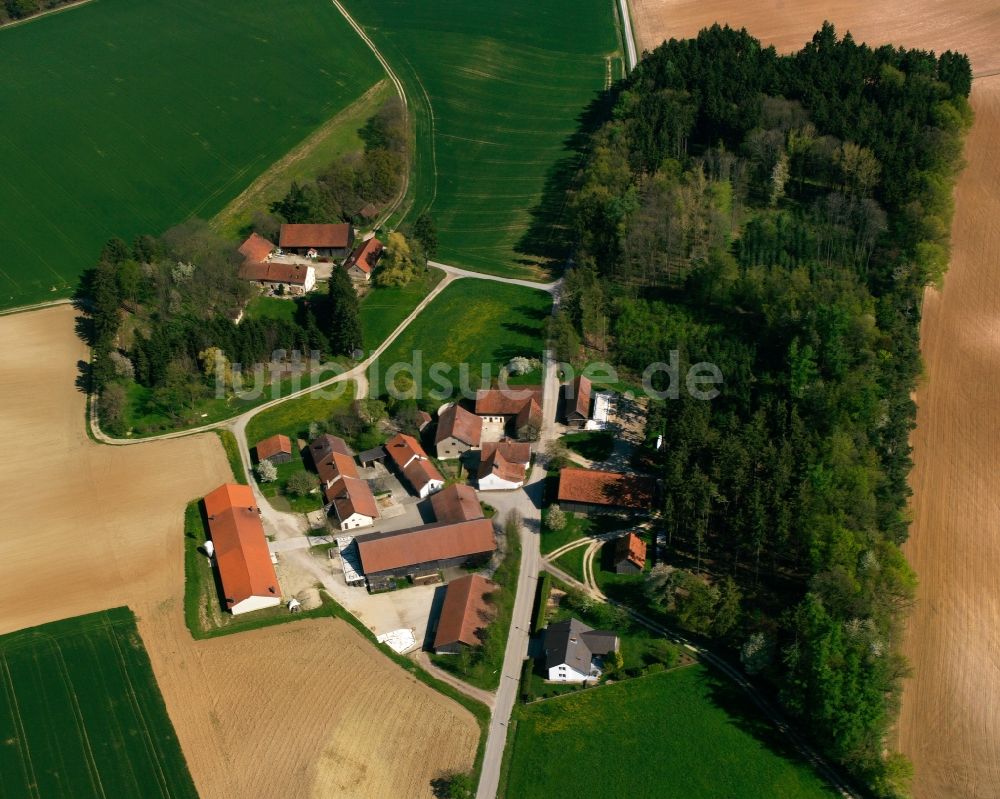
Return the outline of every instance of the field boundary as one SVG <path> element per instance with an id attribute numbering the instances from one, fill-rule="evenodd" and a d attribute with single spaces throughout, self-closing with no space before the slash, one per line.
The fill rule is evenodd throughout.
<path id="1" fill-rule="evenodd" d="M 90 3 L 94 0 L 75 0 L 74 2 L 68 3 L 57 7 L 34 13 L 29 16 L 19 19 L 10 21 L 0 26 L 0 31 L 19 26 L 49 16 L 71 10 Z"/>

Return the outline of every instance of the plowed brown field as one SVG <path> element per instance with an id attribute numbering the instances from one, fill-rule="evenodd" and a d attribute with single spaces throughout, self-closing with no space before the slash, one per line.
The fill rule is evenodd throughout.
<path id="1" fill-rule="evenodd" d="M 860 2 L 856 0 L 713 0 L 630 0 L 639 51 L 653 49 L 665 39 L 693 37 L 702 28 L 717 22 L 735 27 L 746 27 L 753 36 L 783 52 L 799 49 L 826 20 L 833 22 L 840 34 L 850 30 L 855 40 L 877 45 L 885 43 L 940 51 L 951 49 L 968 53 L 977 73 L 1000 69 L 1000 3 L 995 0 L 886 0 L 879 2 Z"/>
<path id="2" fill-rule="evenodd" d="M 0 490 L 0 633 L 116 605 L 127 604 L 138 614 L 141 633 L 199 793 L 205 797 L 431 797 L 430 780 L 444 772 L 470 768 L 478 737 L 476 721 L 465 709 L 422 684 L 379 653 L 346 623 L 330 619 L 306 621 L 195 643 L 183 623 L 183 513 L 186 502 L 229 478 L 229 468 L 214 434 L 122 447 L 99 446 L 86 437 L 84 420 L 85 397 L 74 388 L 77 361 L 88 355 L 73 331 L 74 312 L 68 305 L 0 319 L 0 439 L 5 445 Z"/>
<path id="3" fill-rule="evenodd" d="M 904 692 L 899 728 L 899 745 L 916 763 L 915 795 L 921 799 L 983 799 L 1000 796 L 1000 76 L 976 80 L 971 98 L 977 118 L 966 145 L 967 166 L 957 185 L 951 264 L 942 291 L 926 291 L 921 334 L 926 376 L 917 393 L 918 415 L 914 437 L 913 522 L 905 553 L 919 576 L 918 603 L 909 621 L 906 649 L 915 671 Z"/>

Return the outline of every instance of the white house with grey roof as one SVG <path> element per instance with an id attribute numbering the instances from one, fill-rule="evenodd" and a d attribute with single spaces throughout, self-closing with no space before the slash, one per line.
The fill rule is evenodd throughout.
<path id="1" fill-rule="evenodd" d="M 544 637 L 545 663 L 549 681 L 556 682 L 581 683 L 599 679 L 601 675 L 600 662 L 597 658 L 618 650 L 620 639 L 612 632 L 592 629 L 577 619 L 573 618 L 564 621 L 549 624 Z"/>

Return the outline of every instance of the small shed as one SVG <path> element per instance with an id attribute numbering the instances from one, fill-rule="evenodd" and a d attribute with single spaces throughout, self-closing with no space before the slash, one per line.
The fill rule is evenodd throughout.
<path id="1" fill-rule="evenodd" d="M 382 463 L 387 455 L 386 450 L 382 445 L 374 448 L 364 451 L 357 457 L 362 467 L 367 467 L 377 463 Z"/>
<path id="2" fill-rule="evenodd" d="M 635 533 L 630 533 L 615 540 L 613 551 L 613 561 L 614 569 L 617 574 L 634 574 L 642 572 L 646 562 L 647 550 L 645 542 Z"/>
<path id="3" fill-rule="evenodd" d="M 285 463 L 290 461 L 292 457 L 292 445 L 289 436 L 278 434 L 267 438 L 257 443 L 255 448 L 259 462 L 267 460 L 276 465 L 281 463 Z"/>

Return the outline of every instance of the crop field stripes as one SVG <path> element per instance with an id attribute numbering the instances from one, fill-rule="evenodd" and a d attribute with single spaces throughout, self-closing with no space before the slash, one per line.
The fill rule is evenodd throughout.
<path id="1" fill-rule="evenodd" d="M 0 715 L 6 707 L 15 735 L 0 743 L 0 780 L 4 796 L 51 797 L 159 797 L 166 799 L 196 795 L 131 614 L 121 608 L 0 636 L 0 686 L 6 702 L 0 704 Z"/>
<path id="2" fill-rule="evenodd" d="M 4 686 L 7 703 L 12 722 L 15 727 L 15 736 L 21 769 L 25 782 L 25 786 L 31 796 L 40 799 L 40 795 L 28 745 L 26 731 L 20 712 L 9 667 L 5 656 L 0 652 L 0 662 L 3 668 Z"/>

